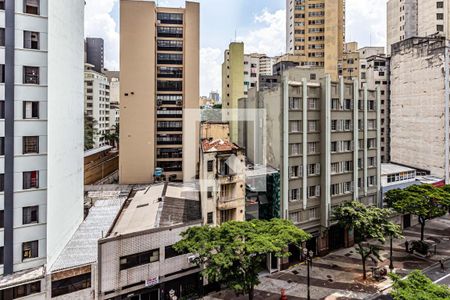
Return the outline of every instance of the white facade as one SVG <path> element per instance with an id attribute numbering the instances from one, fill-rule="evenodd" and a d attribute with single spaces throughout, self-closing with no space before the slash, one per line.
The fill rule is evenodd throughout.
<path id="1" fill-rule="evenodd" d="M 104 134 L 109 133 L 111 124 L 110 103 L 110 87 L 108 79 L 105 75 L 97 72 L 92 69 L 92 65 L 86 64 L 84 78 L 85 76 L 85 111 L 88 116 L 93 117 L 94 121 L 93 127 L 94 129 L 94 147 L 97 148 L 107 145 L 108 141 L 104 139 Z M 115 114 L 112 116 L 115 122 Z"/>
<path id="2" fill-rule="evenodd" d="M 2 151 L 0 158 L 0 172 L 5 180 L 1 183 L 5 188 L 0 193 L 0 208 L 9 219 L 12 214 L 12 224 L 5 223 L 4 228 L 0 229 L 0 245 L 5 252 L 4 263 L 0 268 L 2 274 L 10 271 L 17 272 L 28 269 L 39 268 L 44 265 L 51 266 L 59 253 L 83 219 L 83 102 L 83 65 L 84 1 L 61 0 L 55 1 L 42 0 L 28 12 L 23 0 L 5 0 L 5 10 L 0 10 L 0 27 L 7 29 L 5 47 L 0 47 L 0 64 L 15 67 L 5 70 L 6 79 L 12 75 L 13 82 L 0 83 L 0 93 L 5 101 L 5 117 L 0 120 L 0 136 L 5 137 L 6 147 L 14 150 L 13 155 L 8 155 L 8 150 Z M 13 162 L 13 172 L 9 173 L 5 166 Z M 7 58 L 7 49 L 13 50 L 15 56 Z M 42 294 L 33 294 L 26 298 L 30 299 L 40 298 Z M 4 233 L 12 228 L 12 241 Z M 12 149 L 7 145 L 11 135 L 13 136 Z M 9 245 L 12 245 L 12 257 L 7 254 Z M 11 183 L 12 193 L 9 198 L 7 191 Z M 6 204 L 13 202 L 12 213 Z M 30 253 L 27 249 L 29 242 L 33 243 Z M 29 276 L 29 281 L 37 277 Z M 9 125 L 10 131 L 5 130 Z"/>
<path id="3" fill-rule="evenodd" d="M 109 129 L 113 131 L 114 127 L 119 125 L 120 117 L 120 110 L 119 106 L 120 102 L 120 82 L 118 78 L 111 78 L 109 81 L 110 104 L 109 117 Z"/>
<path id="4" fill-rule="evenodd" d="M 248 94 L 249 89 L 253 88 L 257 88 L 259 91 L 259 79 L 260 75 L 272 75 L 272 70 L 274 59 L 265 55 L 266 54 L 251 53 L 253 54 L 244 54 L 244 95 Z"/>

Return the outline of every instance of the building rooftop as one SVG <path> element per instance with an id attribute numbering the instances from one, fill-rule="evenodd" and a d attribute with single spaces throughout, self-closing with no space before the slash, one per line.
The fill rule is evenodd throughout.
<path id="1" fill-rule="evenodd" d="M 110 231 L 107 237 L 112 237 L 156 228 L 173 226 L 194 221 L 201 221 L 200 203 L 199 190 L 195 184 L 166 183 L 155 184 L 144 188 L 135 189 L 125 203 Z"/>
<path id="2" fill-rule="evenodd" d="M 86 157 L 105 151 L 110 150 L 114 147 L 108 145 L 88 150 L 84 152 L 84 157 Z"/>
<path id="3" fill-rule="evenodd" d="M 280 171 L 268 165 L 267 166 L 263 165 L 255 164 L 257 165 L 248 164 L 245 171 L 246 178 L 262 176 L 270 174 L 278 173 Z"/>
<path id="4" fill-rule="evenodd" d="M 45 274 L 45 269 L 42 265 L 40 267 L 19 271 L 9 275 L 0 276 L 0 288 L 2 289 L 27 283 L 40 279 L 44 278 Z"/>
<path id="5" fill-rule="evenodd" d="M 382 163 L 381 166 L 381 173 L 382 177 L 384 175 L 394 174 L 398 173 L 405 172 L 415 171 L 415 169 L 399 165 L 390 163 Z"/>
<path id="6" fill-rule="evenodd" d="M 90 264 L 97 261 L 97 250 L 98 240 L 103 237 L 111 226 L 120 209 L 121 205 L 125 199 L 121 199 L 117 196 L 107 200 L 99 200 L 94 203 L 93 207 L 89 210 L 89 214 L 76 231 L 51 268 L 52 272 Z"/>
<path id="7" fill-rule="evenodd" d="M 232 142 L 221 139 L 210 140 L 204 139 L 202 142 L 202 148 L 203 152 L 214 152 L 229 151 L 236 150 L 240 149 L 240 147 Z"/>

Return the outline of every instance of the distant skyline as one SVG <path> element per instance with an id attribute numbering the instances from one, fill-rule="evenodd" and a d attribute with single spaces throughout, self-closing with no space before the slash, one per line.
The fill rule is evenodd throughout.
<path id="1" fill-rule="evenodd" d="M 255 52 L 264 53 L 271 56 L 279 55 L 285 52 L 285 0 L 260 0 L 254 1 L 232 0 L 200 0 L 201 6 L 201 95 L 208 95 L 211 90 L 217 90 L 221 94 L 221 65 L 223 61 L 223 53 L 229 43 L 235 40 L 245 42 L 246 53 Z M 385 46 L 386 32 L 386 0 L 346 0 L 346 41 L 358 41 L 360 47 L 367 46 Z M 105 38 L 105 67 L 111 70 L 118 70 L 119 66 L 119 0 L 86 0 L 85 27 L 86 36 Z M 183 6 L 184 1 L 176 0 L 159 0 L 159 6 Z"/>

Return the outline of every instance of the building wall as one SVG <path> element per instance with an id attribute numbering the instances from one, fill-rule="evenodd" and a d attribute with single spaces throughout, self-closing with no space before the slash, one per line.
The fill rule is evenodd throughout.
<path id="1" fill-rule="evenodd" d="M 409 166 L 415 168 L 429 171 L 434 175 L 444 177 L 445 173 L 445 96 L 445 77 L 444 67 L 445 63 L 443 41 L 439 40 L 414 38 L 402 42 L 393 47 L 391 62 L 391 162 Z M 416 80 L 420 78 L 425 80 Z"/>
<path id="2" fill-rule="evenodd" d="M 101 38 L 92 38 L 88 37 L 87 39 L 86 37 L 86 59 L 87 63 L 94 65 L 94 70 L 97 72 L 102 73 L 104 68 L 104 40 Z"/>
<path id="3" fill-rule="evenodd" d="M 194 267 L 194 265 L 188 262 L 188 255 L 182 255 L 167 259 L 165 259 L 165 247 L 172 245 L 180 240 L 180 233 L 188 229 L 188 225 L 170 228 L 160 228 L 117 238 L 113 237 L 100 240 L 99 245 L 99 299 L 104 299 L 103 293 L 116 290 L 116 293 L 108 294 L 108 298 L 125 293 L 144 288 L 144 284 L 136 285 L 132 288 L 122 289 L 123 287 L 141 282 L 154 277 L 159 277 L 160 282 L 168 280 L 165 275 Z M 158 262 L 147 264 L 124 270 L 120 270 L 120 257 L 152 250 L 159 249 L 160 256 Z M 196 226 L 201 225 L 201 223 L 194 223 L 189 226 Z M 185 275 L 181 272 L 180 276 Z"/>
<path id="4" fill-rule="evenodd" d="M 435 34 L 448 35 L 448 24 L 449 20 L 450 6 L 447 1 L 423 0 L 417 0 L 418 22 L 418 36 L 423 37 Z M 442 8 L 437 8 L 437 2 L 442 2 L 443 6 Z M 438 14 L 442 14 L 444 18 L 438 19 Z"/>
<path id="5" fill-rule="evenodd" d="M 389 56 L 391 52 L 391 45 L 392 45 L 400 41 L 414 36 L 418 36 L 418 0 L 389 0 L 387 3 L 387 45 L 386 52 Z M 421 0 L 421 2 L 426 2 L 429 0 Z M 436 6 L 435 1 L 434 4 Z"/>

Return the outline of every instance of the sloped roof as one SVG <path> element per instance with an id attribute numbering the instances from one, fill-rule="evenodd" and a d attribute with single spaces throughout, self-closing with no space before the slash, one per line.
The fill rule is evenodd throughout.
<path id="1" fill-rule="evenodd" d="M 212 141 L 205 139 L 202 142 L 202 148 L 203 152 L 214 152 L 229 151 L 236 150 L 240 149 L 240 147 L 232 142 L 221 139 L 212 140 Z"/>

